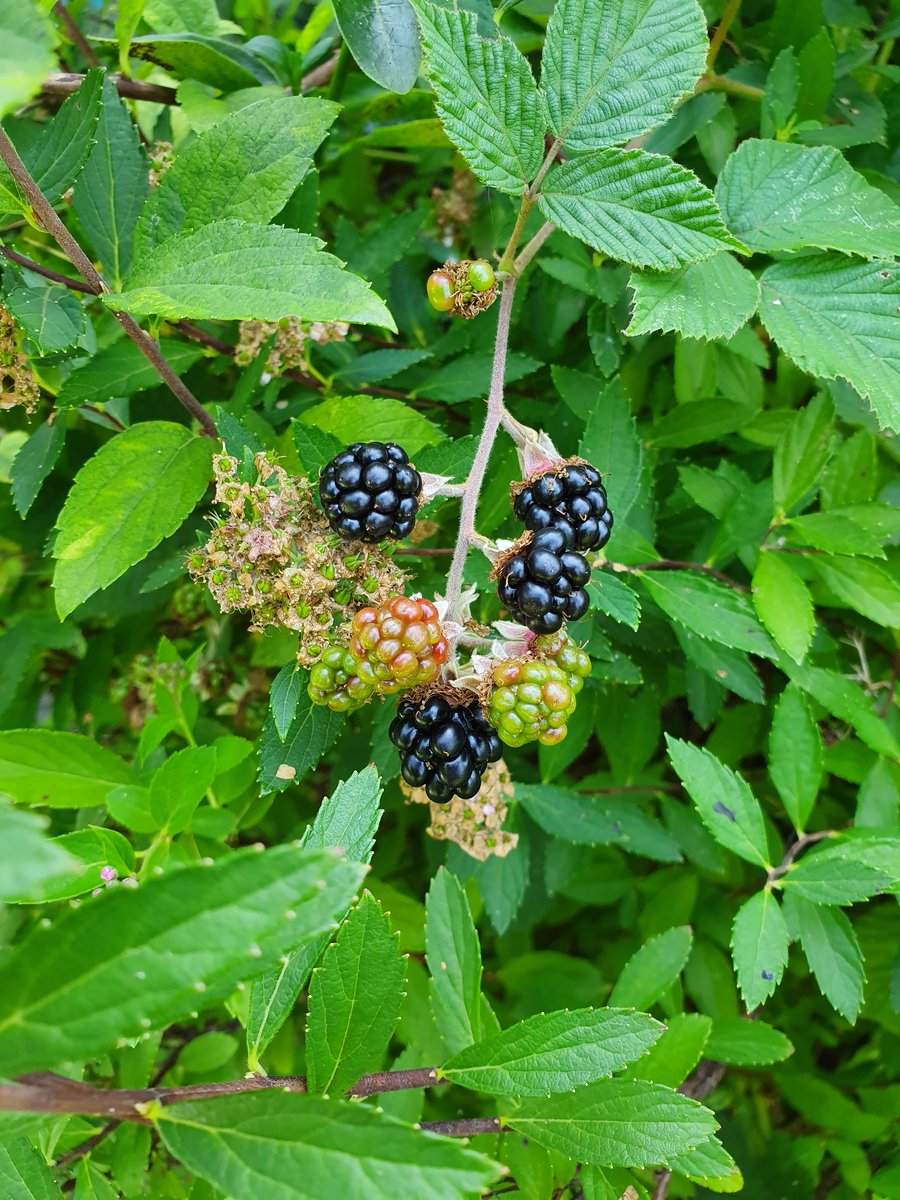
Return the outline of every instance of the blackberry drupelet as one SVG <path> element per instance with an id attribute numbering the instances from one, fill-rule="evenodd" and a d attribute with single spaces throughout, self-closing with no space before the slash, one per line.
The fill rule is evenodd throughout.
<path id="1" fill-rule="evenodd" d="M 397 715 L 389 728 L 389 737 L 400 753 L 402 778 L 412 787 L 422 787 L 432 802 L 447 803 L 455 796 L 469 800 L 478 794 L 487 767 L 501 758 L 502 747 L 497 733 L 484 717 L 481 708 L 475 703 L 468 706 L 453 706 L 444 697 L 434 694 L 421 703 L 408 699 L 399 702 Z"/>
<path id="2" fill-rule="evenodd" d="M 530 529 L 536 532 L 550 528 L 558 529 L 566 534 L 568 548 L 584 552 L 604 546 L 609 539 L 613 521 L 599 473 L 592 465 L 567 465 L 547 472 L 535 479 L 514 498 L 514 514 Z"/>
<path id="3" fill-rule="evenodd" d="M 320 474 L 319 493 L 325 514 L 332 529 L 343 538 L 375 543 L 385 539 L 400 540 L 408 536 L 415 524 L 422 484 L 421 476 L 410 463 L 406 452 L 394 443 L 369 442 L 351 444 L 326 465 Z"/>
<path id="4" fill-rule="evenodd" d="M 530 544 L 503 562 L 499 571 L 498 596 L 514 618 L 538 634 L 556 633 L 562 626 L 564 620 L 577 620 L 586 614 L 589 604 L 585 586 L 590 578 L 590 567 L 582 555 L 568 548 L 568 538 L 565 531 L 552 527 L 535 533 Z"/>
<path id="5" fill-rule="evenodd" d="M 424 598 L 413 599 L 398 595 L 390 598 L 378 607 L 366 607 L 357 611 L 352 620 L 349 653 L 358 665 L 358 674 L 364 678 L 374 677 L 380 695 L 432 682 L 449 656 L 449 646 L 438 617 L 438 610 L 432 602 Z"/>
<path id="6" fill-rule="evenodd" d="M 516 748 L 536 740 L 545 745 L 555 745 L 566 737 L 568 720 L 575 710 L 577 697 L 591 671 L 590 658 L 564 632 L 535 638 L 533 653 L 542 657 L 502 660 L 493 670 L 489 716 L 502 741 Z"/>

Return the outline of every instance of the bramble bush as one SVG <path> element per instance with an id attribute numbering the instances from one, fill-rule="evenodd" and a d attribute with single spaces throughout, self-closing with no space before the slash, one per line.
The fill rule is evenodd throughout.
<path id="1" fill-rule="evenodd" d="M 900 1110 L 900 776 L 897 432 L 900 426 L 898 9 L 874 0 L 265 0 L 0 0 L 0 595 L 0 1197 L 4 1200 L 379 1200 L 519 1196 L 526 1200 L 660 1200 L 739 1192 L 750 1200 L 900 1198 L 894 1137 Z"/>

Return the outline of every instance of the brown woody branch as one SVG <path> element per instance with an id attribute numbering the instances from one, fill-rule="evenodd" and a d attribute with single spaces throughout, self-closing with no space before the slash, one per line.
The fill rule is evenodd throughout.
<path id="1" fill-rule="evenodd" d="M 90 260 L 42 193 L 5 132 L 0 128 L 0 155 L 29 204 L 35 217 L 45 231 L 50 234 L 84 279 L 92 294 L 98 296 L 108 291 L 104 281 Z M 198 421 L 204 434 L 213 438 L 218 438 L 217 427 L 198 401 L 165 360 L 157 342 L 138 326 L 130 315 L 120 312 L 113 312 L 115 317 L 123 327 L 126 333 L 150 362 L 184 408 Z"/>
<path id="2" fill-rule="evenodd" d="M 99 66 L 99 61 L 93 49 L 86 40 L 68 10 L 63 0 L 57 0 L 53 7 L 54 14 L 59 18 L 65 29 L 67 37 L 78 49 L 89 66 L 93 68 Z"/>

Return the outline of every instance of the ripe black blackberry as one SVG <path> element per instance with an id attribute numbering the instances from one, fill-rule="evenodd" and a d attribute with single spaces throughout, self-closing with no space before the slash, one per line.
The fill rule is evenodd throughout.
<path id="1" fill-rule="evenodd" d="M 569 549 L 585 552 L 604 546 L 609 539 L 613 522 L 599 472 L 588 464 L 563 466 L 544 473 L 534 480 L 514 498 L 514 512 L 527 528 L 535 532 L 550 528 L 560 529 L 565 535 Z"/>
<path id="2" fill-rule="evenodd" d="M 590 567 L 582 555 L 569 548 L 568 534 L 555 526 L 533 534 L 532 540 L 526 547 L 503 562 L 499 570 L 498 596 L 513 617 L 538 634 L 554 633 L 561 628 L 564 620 L 577 620 L 587 612 L 589 602 L 585 586 L 590 578 Z"/>
<path id="3" fill-rule="evenodd" d="M 397 444 L 376 442 L 351 444 L 327 464 L 320 474 L 319 493 L 325 514 L 332 529 L 344 538 L 376 543 L 386 539 L 400 540 L 408 536 L 415 524 L 422 484 L 421 476 L 410 463 L 406 452 Z"/>
<path id="4" fill-rule="evenodd" d="M 400 753 L 402 777 L 410 786 L 424 788 L 429 799 L 437 803 L 448 803 L 455 795 L 470 800 L 477 794 L 488 765 L 501 759 L 502 747 L 497 733 L 484 717 L 479 705 L 453 706 L 444 697 L 434 694 L 421 703 L 408 699 L 400 701 L 397 714 L 389 729 L 389 737 Z"/>

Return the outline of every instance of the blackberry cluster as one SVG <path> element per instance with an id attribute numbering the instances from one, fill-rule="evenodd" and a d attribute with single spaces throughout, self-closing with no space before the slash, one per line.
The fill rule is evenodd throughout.
<path id="1" fill-rule="evenodd" d="M 431 682 L 436 678 L 449 656 L 449 646 L 438 617 L 438 611 L 434 604 L 425 598 L 413 599 L 399 595 L 390 598 L 379 607 L 365 607 L 356 612 L 352 620 L 349 653 L 358 665 L 358 673 L 363 679 L 374 678 L 379 694 L 387 694 Z"/>
<path id="2" fill-rule="evenodd" d="M 599 473 L 592 465 L 567 465 L 559 470 L 545 472 L 534 480 L 517 495 L 514 501 L 514 512 L 527 528 L 536 532 L 549 528 L 558 529 L 566 535 L 568 548 L 582 552 L 600 548 L 609 540 L 613 520 Z"/>
<path id="3" fill-rule="evenodd" d="M 508 660 L 498 663 L 493 672 L 489 716 L 503 742 L 514 748 L 536 740 L 545 745 L 555 745 L 566 737 L 568 720 L 576 708 L 576 698 L 591 670 L 590 658 L 565 633 L 536 638 L 532 650 L 540 657 Z"/>
<path id="4" fill-rule="evenodd" d="M 400 752 L 402 777 L 411 787 L 424 789 L 429 799 L 437 803 L 447 803 L 455 796 L 469 800 L 477 795 L 488 766 L 501 758 L 501 740 L 476 703 L 466 706 L 452 706 L 444 697 L 434 694 L 420 704 L 410 699 L 401 700 L 397 715 L 389 728 L 389 737 Z"/>
<path id="5" fill-rule="evenodd" d="M 415 524 L 422 484 L 421 476 L 410 463 L 406 453 L 398 444 L 377 442 L 353 443 L 328 463 L 319 476 L 319 493 L 325 514 L 332 529 L 343 538 L 373 543 L 386 539 L 401 540 L 410 534 Z"/>
<path id="6" fill-rule="evenodd" d="M 577 620 L 586 614 L 589 604 L 585 586 L 590 578 L 590 567 L 582 555 L 570 549 L 565 531 L 550 527 L 534 534 L 530 543 L 520 552 L 509 556 L 499 568 L 498 596 L 513 617 L 537 634 L 550 634 L 560 630 L 564 620 Z"/>

